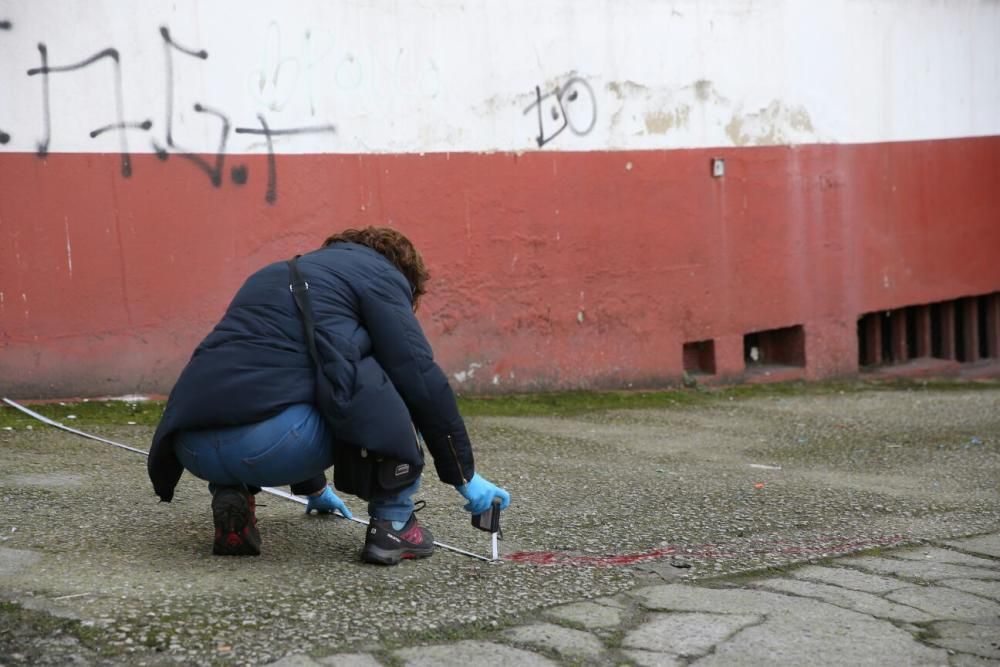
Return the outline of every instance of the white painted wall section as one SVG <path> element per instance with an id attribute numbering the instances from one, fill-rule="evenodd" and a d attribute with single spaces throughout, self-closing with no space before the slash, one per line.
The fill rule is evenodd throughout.
<path id="1" fill-rule="evenodd" d="M 224 118 L 228 152 L 265 152 L 260 117 L 273 129 L 305 128 L 317 131 L 272 138 L 276 152 L 310 153 L 672 149 L 689 147 L 915 140 L 1000 134 L 1000 2 L 981 0 L 605 0 L 385 2 L 381 0 L 270 2 L 262 0 L 225 1 L 93 0 L 86 2 L 0 0 L 0 129 L 8 138 L 1 151 L 34 152 L 47 135 L 49 152 L 150 152 L 167 143 L 168 118 L 174 144 L 207 154 L 218 150 Z M 113 60 L 107 56 L 82 69 L 49 72 L 49 129 L 46 135 L 43 73 L 26 74 L 42 66 L 39 44 L 46 46 L 49 68 L 69 67 L 111 47 L 119 55 L 120 89 Z M 127 131 L 110 130 L 92 139 L 91 131 L 119 122 L 118 94 Z M 183 50 L 208 52 L 204 59 L 165 44 L 162 27 Z"/>

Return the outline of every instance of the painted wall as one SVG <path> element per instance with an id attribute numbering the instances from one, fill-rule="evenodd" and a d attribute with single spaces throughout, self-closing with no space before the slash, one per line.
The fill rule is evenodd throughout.
<path id="1" fill-rule="evenodd" d="M 0 2 L 0 390 L 22 396 L 164 391 L 250 270 L 312 247 L 344 225 L 392 224 L 410 235 L 424 251 L 434 278 L 421 316 L 441 363 L 461 388 L 480 391 L 545 387 L 650 385 L 680 377 L 684 342 L 713 339 L 719 376 L 742 374 L 744 333 L 803 325 L 807 377 L 849 373 L 857 369 L 856 320 L 864 312 L 1000 291 L 1000 3 L 977 0 L 793 2 L 734 0 L 658 2 L 298 2 L 280 8 L 264 2 L 132 3 Z M 725 176 L 712 178 L 710 163 L 725 158 Z"/>

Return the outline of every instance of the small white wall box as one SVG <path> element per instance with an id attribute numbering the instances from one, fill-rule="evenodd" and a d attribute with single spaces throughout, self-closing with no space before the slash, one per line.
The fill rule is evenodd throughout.
<path id="1" fill-rule="evenodd" d="M 725 160 L 722 158 L 712 158 L 712 176 L 716 178 L 724 177 L 725 173 Z"/>

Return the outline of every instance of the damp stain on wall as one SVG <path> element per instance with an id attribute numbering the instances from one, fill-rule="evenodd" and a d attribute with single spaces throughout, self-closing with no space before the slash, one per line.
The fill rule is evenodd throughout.
<path id="1" fill-rule="evenodd" d="M 725 128 L 726 133 L 735 146 L 755 146 L 797 143 L 817 139 L 811 116 L 803 106 L 790 106 L 779 100 L 774 100 L 766 107 L 756 112 L 743 114 L 740 110 L 735 111 L 730 121 Z"/>
<path id="2" fill-rule="evenodd" d="M 665 134 L 672 129 L 683 127 L 687 126 L 690 118 L 691 107 L 685 104 L 671 110 L 650 112 L 645 115 L 644 122 L 647 134 Z"/>

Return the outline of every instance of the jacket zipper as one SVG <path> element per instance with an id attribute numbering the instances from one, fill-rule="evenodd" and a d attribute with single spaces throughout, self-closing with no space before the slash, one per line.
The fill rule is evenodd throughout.
<path id="1" fill-rule="evenodd" d="M 451 435 L 450 434 L 446 436 L 461 477 L 463 481 L 463 485 L 468 484 L 468 480 L 466 480 L 461 464 L 453 443 Z"/>
<path id="2" fill-rule="evenodd" d="M 411 423 L 414 435 L 414 440 L 417 451 L 422 461 L 424 458 L 424 451 L 421 442 L 420 436 L 417 431 L 415 425 Z"/>

